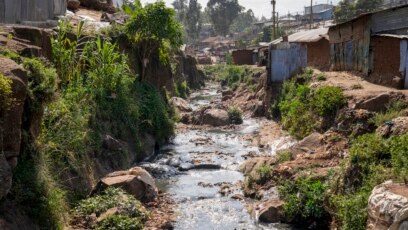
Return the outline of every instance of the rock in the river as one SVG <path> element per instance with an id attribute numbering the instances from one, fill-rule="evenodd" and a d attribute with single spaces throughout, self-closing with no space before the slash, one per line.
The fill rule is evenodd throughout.
<path id="1" fill-rule="evenodd" d="M 5 155 L 0 153 L 0 199 L 6 195 L 9 191 L 11 187 L 12 183 L 12 175 L 10 167 L 7 161 L 6 160 Z"/>
<path id="2" fill-rule="evenodd" d="M 174 97 L 169 100 L 170 105 L 171 105 L 175 107 L 181 112 L 192 112 L 192 108 L 189 105 L 187 101 L 181 98 L 177 97 Z"/>
<path id="3" fill-rule="evenodd" d="M 113 151 L 118 151 L 122 149 L 122 144 L 117 140 L 111 136 L 109 135 L 105 135 L 102 145 L 105 149 Z"/>
<path id="4" fill-rule="evenodd" d="M 178 169 L 181 171 L 186 171 L 190 170 L 194 168 L 194 165 L 191 163 L 183 163 L 179 165 Z"/>
<path id="5" fill-rule="evenodd" d="M 393 135 L 402 135 L 408 133 L 408 117 L 399 117 L 397 118 L 396 118 L 391 121 L 387 122 L 381 126 L 376 130 L 376 133 L 383 137 L 387 138 Z"/>
<path id="6" fill-rule="evenodd" d="M 258 204 L 255 209 L 259 210 L 259 218 L 258 216 L 259 221 L 266 223 L 272 223 L 285 222 L 284 209 L 284 202 L 278 199 L 273 199 L 268 201 Z"/>
<path id="7" fill-rule="evenodd" d="M 99 193 L 108 187 L 119 187 L 123 189 L 128 193 L 135 196 L 138 199 L 144 201 L 149 201 L 155 198 L 158 194 L 158 190 L 155 184 L 155 180 L 147 171 L 139 167 L 135 167 L 127 171 L 120 171 L 109 174 L 105 177 L 100 180 L 97 185 L 92 192 L 91 195 L 95 195 Z"/>
<path id="8" fill-rule="evenodd" d="M 368 217 L 367 230 L 403 230 L 407 229 L 408 215 L 408 185 L 393 184 L 392 181 L 388 181 L 374 188 L 368 202 Z"/>
<path id="9" fill-rule="evenodd" d="M 217 126 L 224 126 L 229 125 L 230 122 L 228 112 L 224 110 L 220 109 L 209 109 L 204 112 L 202 120 L 202 123 L 206 125 Z"/>

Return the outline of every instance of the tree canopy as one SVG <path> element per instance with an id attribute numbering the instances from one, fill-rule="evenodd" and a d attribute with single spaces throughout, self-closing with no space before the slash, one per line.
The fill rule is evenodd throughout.
<path id="1" fill-rule="evenodd" d="M 201 5 L 196 1 L 198 0 L 190 0 L 188 6 L 185 23 L 185 30 L 187 34 L 188 40 L 193 41 L 197 41 L 197 38 L 198 40 L 201 29 Z"/>
<path id="2" fill-rule="evenodd" d="M 230 31 L 234 33 L 237 33 L 244 32 L 244 31 L 252 26 L 254 22 L 258 21 L 257 20 L 255 16 L 253 11 L 250 9 L 245 12 L 243 12 L 239 13 L 239 14 L 230 27 Z"/>
<path id="3" fill-rule="evenodd" d="M 239 14 L 244 8 L 239 4 L 237 0 L 209 0 L 207 5 L 207 9 L 211 18 L 212 23 L 216 32 L 224 36 L 228 34 L 230 27 Z"/>
<path id="4" fill-rule="evenodd" d="M 364 13 L 371 12 L 377 10 L 382 5 L 383 1 L 384 0 L 342 0 L 335 9 L 334 14 L 335 21 L 338 23 L 344 22 Z"/>
<path id="5" fill-rule="evenodd" d="M 181 24 L 176 19 L 176 14 L 173 8 L 166 7 L 164 2 L 160 0 L 154 3 L 147 4 L 143 7 L 139 0 L 135 0 L 135 3 L 133 9 L 129 7 L 125 8 L 125 11 L 131 16 L 129 21 L 126 23 L 125 28 L 126 32 L 131 40 L 138 46 L 140 62 L 142 63 L 142 79 L 144 76 L 144 72 L 151 54 L 158 50 L 161 58 L 162 62 L 166 62 L 169 56 L 169 49 L 178 49 L 183 43 L 182 38 L 183 36 Z"/>

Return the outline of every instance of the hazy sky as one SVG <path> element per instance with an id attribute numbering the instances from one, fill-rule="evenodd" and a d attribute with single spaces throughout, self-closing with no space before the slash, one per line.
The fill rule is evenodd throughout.
<path id="1" fill-rule="evenodd" d="M 257 17 L 265 16 L 270 18 L 272 14 L 272 8 L 270 0 L 238 0 L 241 5 L 248 9 L 252 9 Z M 281 14 L 287 14 L 289 10 L 292 13 L 296 12 L 300 12 L 304 10 L 304 6 L 310 5 L 310 0 L 275 0 L 278 2 L 276 3 L 277 11 Z M 340 0 L 312 0 L 316 4 L 332 2 L 336 5 Z M 208 0 L 198 0 L 204 8 L 207 5 Z M 150 2 L 154 2 L 156 0 L 141 0 L 142 3 Z M 170 7 L 173 0 L 164 0 Z"/>

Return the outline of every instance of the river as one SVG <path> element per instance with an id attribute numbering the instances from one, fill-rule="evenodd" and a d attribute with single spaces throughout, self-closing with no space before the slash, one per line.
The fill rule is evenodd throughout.
<path id="1" fill-rule="evenodd" d="M 244 117 L 244 123 L 231 129 L 192 127 L 178 130 L 176 135 L 168 145 L 163 147 L 154 160 L 142 165 L 153 171 L 155 176 L 159 178 L 158 183 L 160 188 L 171 195 L 176 202 L 175 209 L 176 217 L 175 229 L 189 230 L 224 229 L 292 229 L 288 226 L 280 224 L 266 224 L 258 223 L 254 217 L 249 214 L 247 206 L 255 201 L 248 199 L 243 199 L 240 183 L 244 182 L 244 175 L 238 171 L 240 164 L 245 160 L 243 156 L 251 152 L 260 154 L 261 150 L 245 141 L 244 135 L 256 133 L 260 127 L 259 120 Z M 188 101 L 193 110 L 206 105 L 221 103 L 220 84 L 209 83 L 206 87 L 193 93 Z"/>

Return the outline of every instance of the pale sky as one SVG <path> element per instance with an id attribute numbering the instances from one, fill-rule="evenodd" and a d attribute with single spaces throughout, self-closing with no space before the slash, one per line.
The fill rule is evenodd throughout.
<path id="1" fill-rule="evenodd" d="M 248 9 L 252 9 L 257 17 L 266 16 L 264 17 L 270 18 L 272 14 L 272 8 L 270 0 L 238 0 L 241 5 Z M 310 5 L 310 0 L 276 0 L 276 7 L 279 14 L 286 14 L 289 12 L 293 13 L 298 12 L 303 12 L 306 5 Z M 313 0 L 314 4 L 328 3 L 332 2 L 333 4 L 337 4 L 340 0 Z M 208 0 L 198 0 L 205 9 Z M 156 0 L 141 0 L 142 3 L 150 2 L 154 2 Z M 173 0 L 164 0 L 170 7 Z"/>

